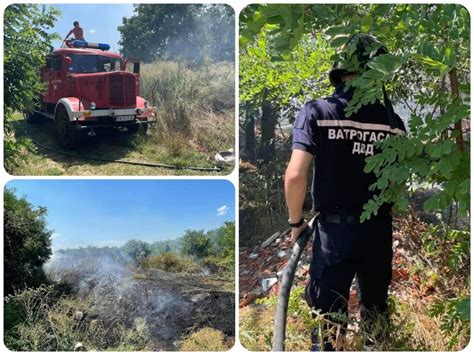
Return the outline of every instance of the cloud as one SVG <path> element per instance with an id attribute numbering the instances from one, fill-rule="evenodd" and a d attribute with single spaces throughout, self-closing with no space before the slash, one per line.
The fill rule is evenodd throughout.
<path id="1" fill-rule="evenodd" d="M 90 35 L 91 34 L 93 34 L 97 31 L 96 30 L 92 28 L 92 29 L 89 30 Z"/>
<path id="2" fill-rule="evenodd" d="M 62 235 L 59 233 L 54 233 L 51 235 L 51 239 L 55 239 L 60 236 Z"/>
<path id="3" fill-rule="evenodd" d="M 218 208 L 217 207 L 217 212 L 216 216 L 223 216 L 227 214 L 229 210 L 229 207 L 226 205 L 224 205 L 222 206 Z"/>

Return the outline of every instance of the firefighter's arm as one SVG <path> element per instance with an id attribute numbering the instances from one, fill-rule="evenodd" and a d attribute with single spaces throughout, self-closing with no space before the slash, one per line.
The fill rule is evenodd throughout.
<path id="1" fill-rule="evenodd" d="M 293 149 L 291 157 L 285 175 L 285 196 L 289 214 L 289 223 L 298 223 L 302 218 L 303 206 L 306 195 L 308 179 L 308 175 L 311 165 L 313 159 L 313 155 L 305 151 L 297 149 Z M 306 220 L 303 225 L 297 228 L 292 228 L 292 241 L 295 242 L 298 238 L 300 234 L 306 227 Z"/>
<path id="2" fill-rule="evenodd" d="M 65 37 L 65 41 L 73 32 L 73 29 L 71 29 Z"/>

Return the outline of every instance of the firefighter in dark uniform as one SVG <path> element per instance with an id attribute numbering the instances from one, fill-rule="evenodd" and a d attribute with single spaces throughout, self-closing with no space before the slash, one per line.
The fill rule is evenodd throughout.
<path id="1" fill-rule="evenodd" d="M 309 306 L 324 313 L 337 312 L 347 313 L 350 288 L 353 279 L 357 274 L 362 317 L 369 323 L 378 314 L 388 318 L 387 305 L 387 292 L 391 281 L 392 243 L 392 227 L 391 206 L 387 205 L 380 209 L 378 215 L 360 224 L 360 217 L 364 204 L 376 193 L 368 189 L 376 180 L 375 175 L 364 173 L 365 159 L 377 153 L 374 143 L 392 135 L 405 133 L 403 122 L 395 113 L 386 95 L 383 103 L 377 102 L 362 107 L 348 118 L 344 111 L 353 94 L 354 89 L 345 90 L 345 82 L 354 78 L 357 74 L 342 68 L 340 63 L 336 63 L 328 76 L 336 91 L 329 97 L 307 102 L 299 113 L 294 123 L 292 154 L 285 176 L 285 191 L 293 242 L 307 226 L 302 214 L 302 208 L 305 199 L 308 173 L 313 162 L 312 196 L 314 209 L 320 212 L 315 230 L 312 262 L 305 294 Z M 357 43 L 353 55 L 357 56 L 360 69 L 365 70 L 367 62 L 376 56 L 387 53 L 387 49 L 373 37 L 368 35 L 353 35 L 346 45 Z M 317 332 L 313 331 L 312 350 L 334 350 L 332 338 L 318 339 Z"/>

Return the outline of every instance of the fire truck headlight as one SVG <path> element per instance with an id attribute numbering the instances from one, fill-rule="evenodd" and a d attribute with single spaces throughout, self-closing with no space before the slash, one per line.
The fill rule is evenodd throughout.
<path id="1" fill-rule="evenodd" d="M 96 103 L 95 102 L 91 102 L 90 104 L 90 108 L 91 110 L 95 110 L 96 108 Z"/>

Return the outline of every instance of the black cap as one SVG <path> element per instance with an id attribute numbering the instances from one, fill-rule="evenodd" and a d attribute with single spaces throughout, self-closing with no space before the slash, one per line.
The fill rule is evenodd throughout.
<path id="1" fill-rule="evenodd" d="M 373 58 L 379 55 L 388 53 L 388 49 L 373 36 L 365 34 L 356 34 L 351 36 L 347 42 L 344 45 L 340 53 L 346 61 L 352 61 L 354 54 L 357 58 L 358 66 L 360 68 L 366 69 L 368 62 Z M 329 78 L 332 85 L 336 86 L 342 83 L 342 76 L 354 73 L 354 70 L 350 71 L 346 68 L 344 68 L 344 63 L 336 60 L 329 74 Z M 354 50 L 349 54 L 350 47 L 355 44 Z"/>

